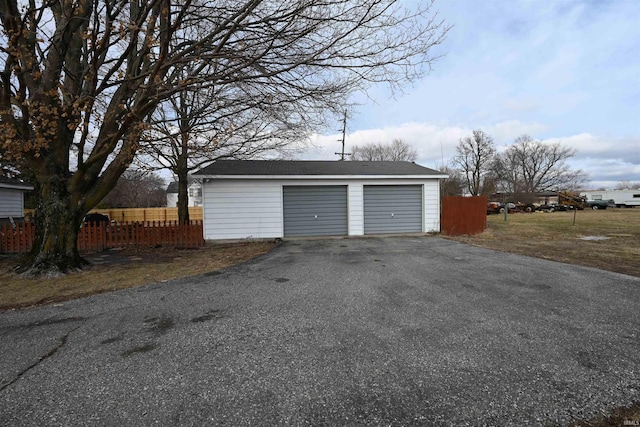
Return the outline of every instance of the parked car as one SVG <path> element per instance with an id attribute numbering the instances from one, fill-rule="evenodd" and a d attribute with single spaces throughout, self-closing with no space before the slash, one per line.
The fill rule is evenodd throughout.
<path id="1" fill-rule="evenodd" d="M 108 215 L 106 215 L 98 213 L 88 213 L 83 219 L 83 225 L 95 225 L 99 224 L 108 225 L 112 222 L 111 221 Z"/>
<path id="2" fill-rule="evenodd" d="M 524 212 L 529 213 L 534 212 L 536 208 L 535 204 L 518 202 L 512 205 L 516 206 L 514 208 L 516 212 Z"/>
<path id="3" fill-rule="evenodd" d="M 548 212 L 553 212 L 556 210 L 557 204 L 540 204 L 535 210 Z"/>
<path id="4" fill-rule="evenodd" d="M 487 214 L 497 214 L 504 213 L 506 208 L 509 213 L 524 212 L 532 212 L 534 209 L 533 205 L 523 204 L 517 204 L 510 202 L 503 204 L 496 202 L 487 202 Z"/>
<path id="5" fill-rule="evenodd" d="M 594 210 L 605 209 L 609 206 L 609 201 L 607 200 L 588 200 L 587 202 L 586 200 L 587 207 L 588 207 Z"/>
<path id="6" fill-rule="evenodd" d="M 537 207 L 536 210 L 541 211 L 549 212 L 562 211 L 570 211 L 576 209 L 576 206 L 572 205 L 562 204 L 553 203 L 549 204 L 544 204 Z"/>
<path id="7" fill-rule="evenodd" d="M 488 202 L 487 205 L 487 215 L 494 214 L 498 214 L 501 212 L 502 204 L 498 202 Z"/>

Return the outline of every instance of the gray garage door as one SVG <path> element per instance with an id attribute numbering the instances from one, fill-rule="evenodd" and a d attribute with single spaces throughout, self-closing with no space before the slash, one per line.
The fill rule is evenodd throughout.
<path id="1" fill-rule="evenodd" d="M 422 232 L 422 185 L 397 185 L 395 186 L 364 186 L 364 234 Z"/>
<path id="2" fill-rule="evenodd" d="M 283 186 L 284 237 L 303 236 L 332 235 L 347 235 L 347 186 Z"/>

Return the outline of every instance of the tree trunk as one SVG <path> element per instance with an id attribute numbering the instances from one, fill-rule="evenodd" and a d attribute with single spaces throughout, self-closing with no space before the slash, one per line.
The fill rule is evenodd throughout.
<path id="1" fill-rule="evenodd" d="M 35 233 L 32 250 L 25 258 L 17 271 L 28 277 L 54 277 L 71 271 L 78 270 L 89 263 L 79 255 L 77 247 L 77 239 L 82 219 L 85 213 L 79 209 L 74 207 L 66 179 L 53 177 L 45 182 L 40 182 L 37 187 L 38 197 L 35 218 Z"/>
<path id="2" fill-rule="evenodd" d="M 176 173 L 178 181 L 178 219 L 180 225 L 189 224 L 190 219 L 189 217 L 188 200 L 188 166 L 187 162 L 188 158 L 188 142 L 189 136 L 188 132 L 184 131 L 181 134 L 181 149 L 177 164 Z"/>
<path id="3" fill-rule="evenodd" d="M 190 220 L 189 216 L 188 201 L 188 182 L 187 173 L 186 169 L 183 171 L 179 171 L 178 176 L 178 218 L 180 224 L 188 224 Z"/>

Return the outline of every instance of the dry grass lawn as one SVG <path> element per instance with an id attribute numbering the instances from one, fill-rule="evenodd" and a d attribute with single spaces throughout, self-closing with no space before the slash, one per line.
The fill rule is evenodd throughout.
<path id="1" fill-rule="evenodd" d="M 506 223 L 503 215 L 491 215 L 487 217 L 487 230 L 482 234 L 471 236 L 449 237 L 457 241 L 501 251 L 510 252 L 562 262 L 592 267 L 640 277 L 640 208 L 627 209 L 587 210 L 576 212 L 576 222 L 573 226 L 574 212 L 554 212 L 550 213 L 538 212 L 530 214 L 509 214 Z"/>
<path id="2" fill-rule="evenodd" d="M 210 272 L 246 261 L 270 251 L 277 243 L 267 241 L 212 245 L 197 249 L 184 250 L 162 249 L 135 252 L 123 251 L 109 251 L 83 255 L 93 262 L 90 267 L 80 272 L 50 279 L 23 279 L 11 271 L 19 261 L 19 256 L 5 256 L 0 259 L 0 310 L 14 309 L 63 301 L 111 291 Z"/>

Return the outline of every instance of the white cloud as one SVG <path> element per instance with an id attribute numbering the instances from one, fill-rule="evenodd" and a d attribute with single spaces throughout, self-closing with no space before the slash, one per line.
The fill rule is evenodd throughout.
<path id="1" fill-rule="evenodd" d="M 620 181 L 640 181 L 640 137 L 610 138 L 585 132 L 564 137 L 550 137 L 541 140 L 547 143 L 560 143 L 564 146 L 575 149 L 576 154 L 569 163 L 572 168 L 584 170 L 589 176 L 589 182 L 584 186 L 593 188 L 602 187 L 612 188 Z M 346 135 L 346 153 L 354 146 L 377 142 L 389 143 L 395 138 L 399 138 L 408 143 L 418 151 L 417 163 L 430 168 L 436 168 L 448 163 L 455 154 L 455 149 L 460 139 L 470 135 L 473 129 L 441 123 L 406 123 L 399 125 L 357 131 Z M 499 149 L 504 149 L 522 134 L 527 134 L 536 139 L 536 134 L 545 130 L 545 126 L 539 123 L 529 123 L 513 120 L 486 126 L 482 129 L 493 138 Z M 310 139 L 313 145 L 299 154 L 296 158 L 306 160 L 338 160 L 339 156 L 333 153 L 341 151 L 341 134 L 336 133 L 331 135 L 316 135 Z"/>
<path id="2" fill-rule="evenodd" d="M 349 152 L 353 146 L 371 143 L 389 143 L 394 139 L 398 138 L 409 144 L 418 151 L 418 163 L 428 167 L 434 168 L 446 163 L 453 155 L 459 139 L 470 134 L 471 130 L 455 126 L 438 125 L 429 123 L 407 123 L 397 126 L 391 126 L 383 128 L 354 131 L 346 136 L 345 152 Z M 313 146 L 299 155 L 298 158 L 309 160 L 337 160 L 339 156 L 333 154 L 341 150 L 341 134 L 317 135 L 312 138 Z"/>
<path id="3" fill-rule="evenodd" d="M 527 123 L 516 120 L 509 120 L 486 127 L 485 132 L 494 138 L 494 140 L 498 146 L 506 146 L 512 143 L 516 138 L 525 134 L 532 136 L 534 138 L 538 134 L 546 130 L 546 126 L 539 123 Z"/>
<path id="4" fill-rule="evenodd" d="M 571 147 L 576 150 L 576 157 L 581 158 L 590 158 L 609 161 L 620 161 L 631 164 L 640 165 L 640 136 L 632 137 L 609 137 L 594 135 L 586 132 L 566 137 L 548 138 L 544 140 L 552 143 L 559 142 L 565 146 Z"/>
<path id="5" fill-rule="evenodd" d="M 494 138 L 496 145 L 503 149 L 522 133 L 546 142 L 558 142 L 577 150 L 570 164 L 589 173 L 591 187 L 613 187 L 621 180 L 640 181 L 640 25 L 640 2 L 636 0 L 605 2 L 586 0 L 558 1 L 476 1 L 440 0 L 435 3 L 446 22 L 455 25 L 442 47 L 448 54 L 435 64 L 431 74 L 407 90 L 407 94 L 399 99 L 390 99 L 386 90 L 374 87 L 370 94 L 376 103 L 363 96 L 357 98 L 363 103 L 348 124 L 347 152 L 352 145 L 374 142 L 387 142 L 400 137 L 419 151 L 418 163 L 434 168 L 453 157 L 459 139 L 471 134 L 472 129 L 482 129 Z M 305 152 L 299 158 L 337 160 L 335 153 L 340 151 L 339 134 L 314 137 L 319 150 Z"/>

